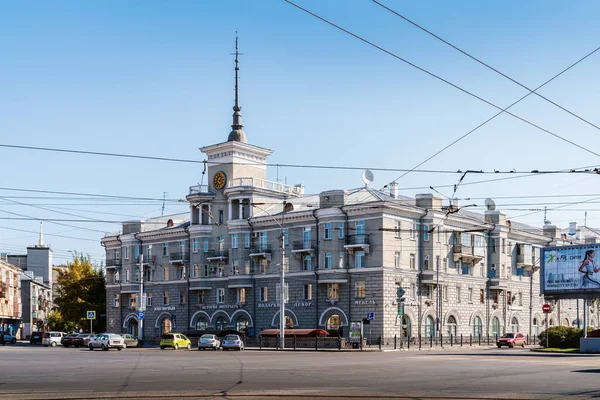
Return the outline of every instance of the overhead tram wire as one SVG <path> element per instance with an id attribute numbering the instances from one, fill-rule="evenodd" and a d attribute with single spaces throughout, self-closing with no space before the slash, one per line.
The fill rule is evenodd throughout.
<path id="1" fill-rule="evenodd" d="M 557 209 L 565 208 L 574 205 L 587 203 L 592 201 L 599 200 L 600 196 L 591 199 L 575 202 L 570 203 L 552 208 L 553 209 L 547 209 L 546 211 L 553 211 Z M 536 211 L 511 217 L 511 219 L 514 219 L 523 217 L 539 213 L 544 211 L 546 210 L 542 209 L 540 211 Z"/>
<path id="2" fill-rule="evenodd" d="M 107 199 L 115 199 L 141 201 L 159 201 L 162 203 L 163 199 L 161 198 L 135 197 L 100 194 L 82 193 L 72 192 L 56 191 L 33 189 L 11 188 L 9 187 L 0 187 L 0 190 L 37 193 L 56 194 L 79 196 L 86 196 L 102 198 Z M 172 202 L 179 202 L 179 199 L 167 199 L 167 201 Z"/>
<path id="3" fill-rule="evenodd" d="M 351 36 L 393 57 L 446 84 L 501 111 L 489 119 L 438 152 L 417 166 L 418 167 L 469 135 L 476 130 L 501 114 L 505 113 L 533 127 L 596 156 L 600 157 L 600 154 L 593 151 L 572 141 L 550 131 L 507 110 L 516 104 L 524 98 L 530 96 L 532 91 L 508 107 L 503 108 L 451 82 L 446 79 L 427 70 L 368 40 L 328 20 L 300 6 L 289 0 L 283 0 L 289 4 L 320 20 Z M 537 90 L 598 51 L 600 47 L 594 50 L 534 90 Z M 401 177 L 394 180 L 394 182 L 400 179 Z M 405 176 L 409 171 L 401 176 Z"/>
<path id="4" fill-rule="evenodd" d="M 493 67 L 487 63 L 472 55 L 434 33 L 403 15 L 376 0 L 371 0 L 376 4 L 402 19 L 435 38 L 482 65 L 532 93 L 544 100 L 594 128 L 600 130 L 600 127 L 551 100 L 535 91 L 538 89 L 531 89 L 513 78 Z"/>

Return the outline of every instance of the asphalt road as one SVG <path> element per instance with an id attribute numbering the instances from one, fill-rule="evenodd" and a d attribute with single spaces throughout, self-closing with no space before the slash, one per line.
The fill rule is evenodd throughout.
<path id="1" fill-rule="evenodd" d="M 533 353 L 526 349 L 487 348 L 382 352 L 246 351 L 238 352 L 183 350 L 174 351 L 149 348 L 104 351 L 56 347 L 22 345 L 0 347 L 0 398 L 33 398 L 46 399 L 69 398 L 87 399 L 100 398 L 241 398 L 247 399 L 284 398 L 436 398 L 467 399 L 500 398 L 525 399 L 600 398 L 600 355 L 556 355 Z"/>

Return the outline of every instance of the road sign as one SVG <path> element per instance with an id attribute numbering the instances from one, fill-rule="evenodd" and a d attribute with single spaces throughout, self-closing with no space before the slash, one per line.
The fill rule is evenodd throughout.
<path id="1" fill-rule="evenodd" d="M 406 292 L 405 291 L 403 288 L 398 288 L 397 291 L 397 298 L 402 298 Z"/>
<path id="2" fill-rule="evenodd" d="M 87 319 L 90 320 L 95 320 L 96 318 L 96 311 L 87 311 Z"/>
<path id="3" fill-rule="evenodd" d="M 375 318 L 375 313 L 373 312 L 367 312 L 367 320 L 374 320 Z"/>
<path id="4" fill-rule="evenodd" d="M 145 313 L 143 311 L 139 311 L 141 312 L 138 312 L 138 319 L 144 319 Z"/>
<path id="5" fill-rule="evenodd" d="M 542 311 L 545 313 L 549 313 L 551 312 L 551 308 L 550 304 L 544 304 L 542 307 Z"/>

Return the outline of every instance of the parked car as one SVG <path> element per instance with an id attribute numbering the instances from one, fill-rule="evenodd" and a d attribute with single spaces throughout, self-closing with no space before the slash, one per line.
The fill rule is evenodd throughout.
<path id="1" fill-rule="evenodd" d="M 526 343 L 526 337 L 521 333 L 507 333 L 500 337 L 497 341 L 497 347 L 500 348 L 503 346 L 507 346 L 512 349 L 514 346 L 520 346 L 525 347 Z"/>
<path id="2" fill-rule="evenodd" d="M 63 332 L 49 331 L 51 332 L 45 332 L 43 337 L 42 340 L 42 345 L 46 347 L 51 346 L 51 347 L 55 347 L 59 344 L 61 344 L 61 340 L 66 334 Z"/>
<path id="3" fill-rule="evenodd" d="M 74 339 L 80 334 L 76 333 L 72 333 L 66 335 L 61 338 L 60 342 L 63 346 L 67 348 L 73 345 L 74 345 Z"/>
<path id="4" fill-rule="evenodd" d="M 199 338 L 198 343 L 198 350 L 204 350 L 208 348 L 212 348 L 213 350 L 217 350 L 219 349 L 221 345 L 221 341 L 218 339 L 216 335 L 212 334 L 204 334 Z"/>
<path id="5" fill-rule="evenodd" d="M 0 334 L 2 334 L 4 339 L 4 343 L 8 343 L 15 344 L 17 340 L 15 336 L 11 334 L 7 331 L 5 331 Z"/>
<path id="6" fill-rule="evenodd" d="M 30 336 L 30 344 L 35 344 L 40 343 L 41 345 L 44 333 L 45 332 L 39 331 L 35 331 L 37 332 L 32 332 Z"/>
<path id="7" fill-rule="evenodd" d="M 120 335 L 107 333 L 97 335 L 94 339 L 89 342 L 88 347 L 91 352 L 96 348 L 100 348 L 105 351 L 107 351 L 111 348 L 116 348 L 119 352 L 123 349 L 125 345 L 124 338 Z"/>
<path id="8" fill-rule="evenodd" d="M 81 333 L 76 336 L 72 341 L 73 346 L 78 348 L 79 347 L 87 347 L 87 344 L 88 346 L 90 340 L 96 336 L 93 334 L 85 333 Z"/>
<path id="9" fill-rule="evenodd" d="M 143 345 L 143 340 L 140 340 L 131 334 L 125 334 L 121 335 L 123 336 L 125 343 L 125 348 L 130 347 L 142 347 Z"/>
<path id="10" fill-rule="evenodd" d="M 160 347 L 163 351 L 166 347 L 170 347 L 177 351 L 180 348 L 184 348 L 191 349 L 191 341 L 185 335 L 178 333 L 166 333 L 168 334 L 163 334 L 160 343 Z"/>
<path id="11" fill-rule="evenodd" d="M 239 337 L 241 336 L 237 335 L 229 334 L 231 335 L 226 335 L 223 340 L 222 347 L 223 350 L 235 349 L 240 350 L 244 350 L 244 345 L 243 340 Z"/>

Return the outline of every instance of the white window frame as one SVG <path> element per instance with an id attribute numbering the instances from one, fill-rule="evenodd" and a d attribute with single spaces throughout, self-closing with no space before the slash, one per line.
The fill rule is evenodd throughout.
<path id="1" fill-rule="evenodd" d="M 343 252 L 339 252 L 338 255 L 338 268 L 343 269 L 345 266 L 345 253 Z"/>
<path id="2" fill-rule="evenodd" d="M 357 281 L 355 284 L 355 298 L 360 299 L 364 299 L 366 296 L 366 285 L 365 281 Z"/>
<path id="3" fill-rule="evenodd" d="M 397 239 L 401 239 L 401 233 L 402 225 L 402 221 L 396 220 L 395 223 L 395 232 L 394 237 Z"/>
<path id="4" fill-rule="evenodd" d="M 244 248 L 248 249 L 249 248 L 251 247 L 251 240 L 250 233 L 245 233 L 244 240 Z"/>
<path id="5" fill-rule="evenodd" d="M 325 253 L 324 262 L 325 260 L 324 265 L 325 269 L 332 269 L 332 253 Z"/>
<path id="6" fill-rule="evenodd" d="M 338 239 L 343 240 L 345 235 L 344 234 L 344 224 L 343 222 L 339 222 L 338 225 Z"/>
<path id="7" fill-rule="evenodd" d="M 416 268 L 416 257 L 414 253 L 410 253 L 409 258 L 409 267 L 411 270 L 415 270 Z"/>
<path id="8" fill-rule="evenodd" d="M 237 291 L 237 303 L 246 303 L 246 288 L 238 288 Z"/>
<path id="9" fill-rule="evenodd" d="M 239 245 L 239 237 L 237 233 L 233 233 L 235 234 L 232 234 L 232 247 L 233 249 L 237 249 Z"/>
<path id="10" fill-rule="evenodd" d="M 355 254 L 355 268 L 364 268 L 366 267 L 365 252 L 363 251 L 356 251 Z"/>
<path id="11" fill-rule="evenodd" d="M 168 243 L 163 243 L 162 255 L 164 256 L 168 256 L 169 254 L 168 248 L 169 249 Z"/>
<path id="12" fill-rule="evenodd" d="M 394 254 L 394 267 L 397 268 L 401 268 L 401 253 L 398 251 L 397 250 Z"/>
<path id="13" fill-rule="evenodd" d="M 423 240 L 424 242 L 428 242 L 429 240 L 429 225 L 423 225 Z"/>
<path id="14" fill-rule="evenodd" d="M 331 240 L 332 238 L 332 224 L 330 223 L 325 223 L 324 228 L 324 240 Z"/>
<path id="15" fill-rule="evenodd" d="M 194 238 L 192 242 L 192 249 L 193 253 L 198 253 L 199 249 L 199 242 L 198 238 Z"/>

